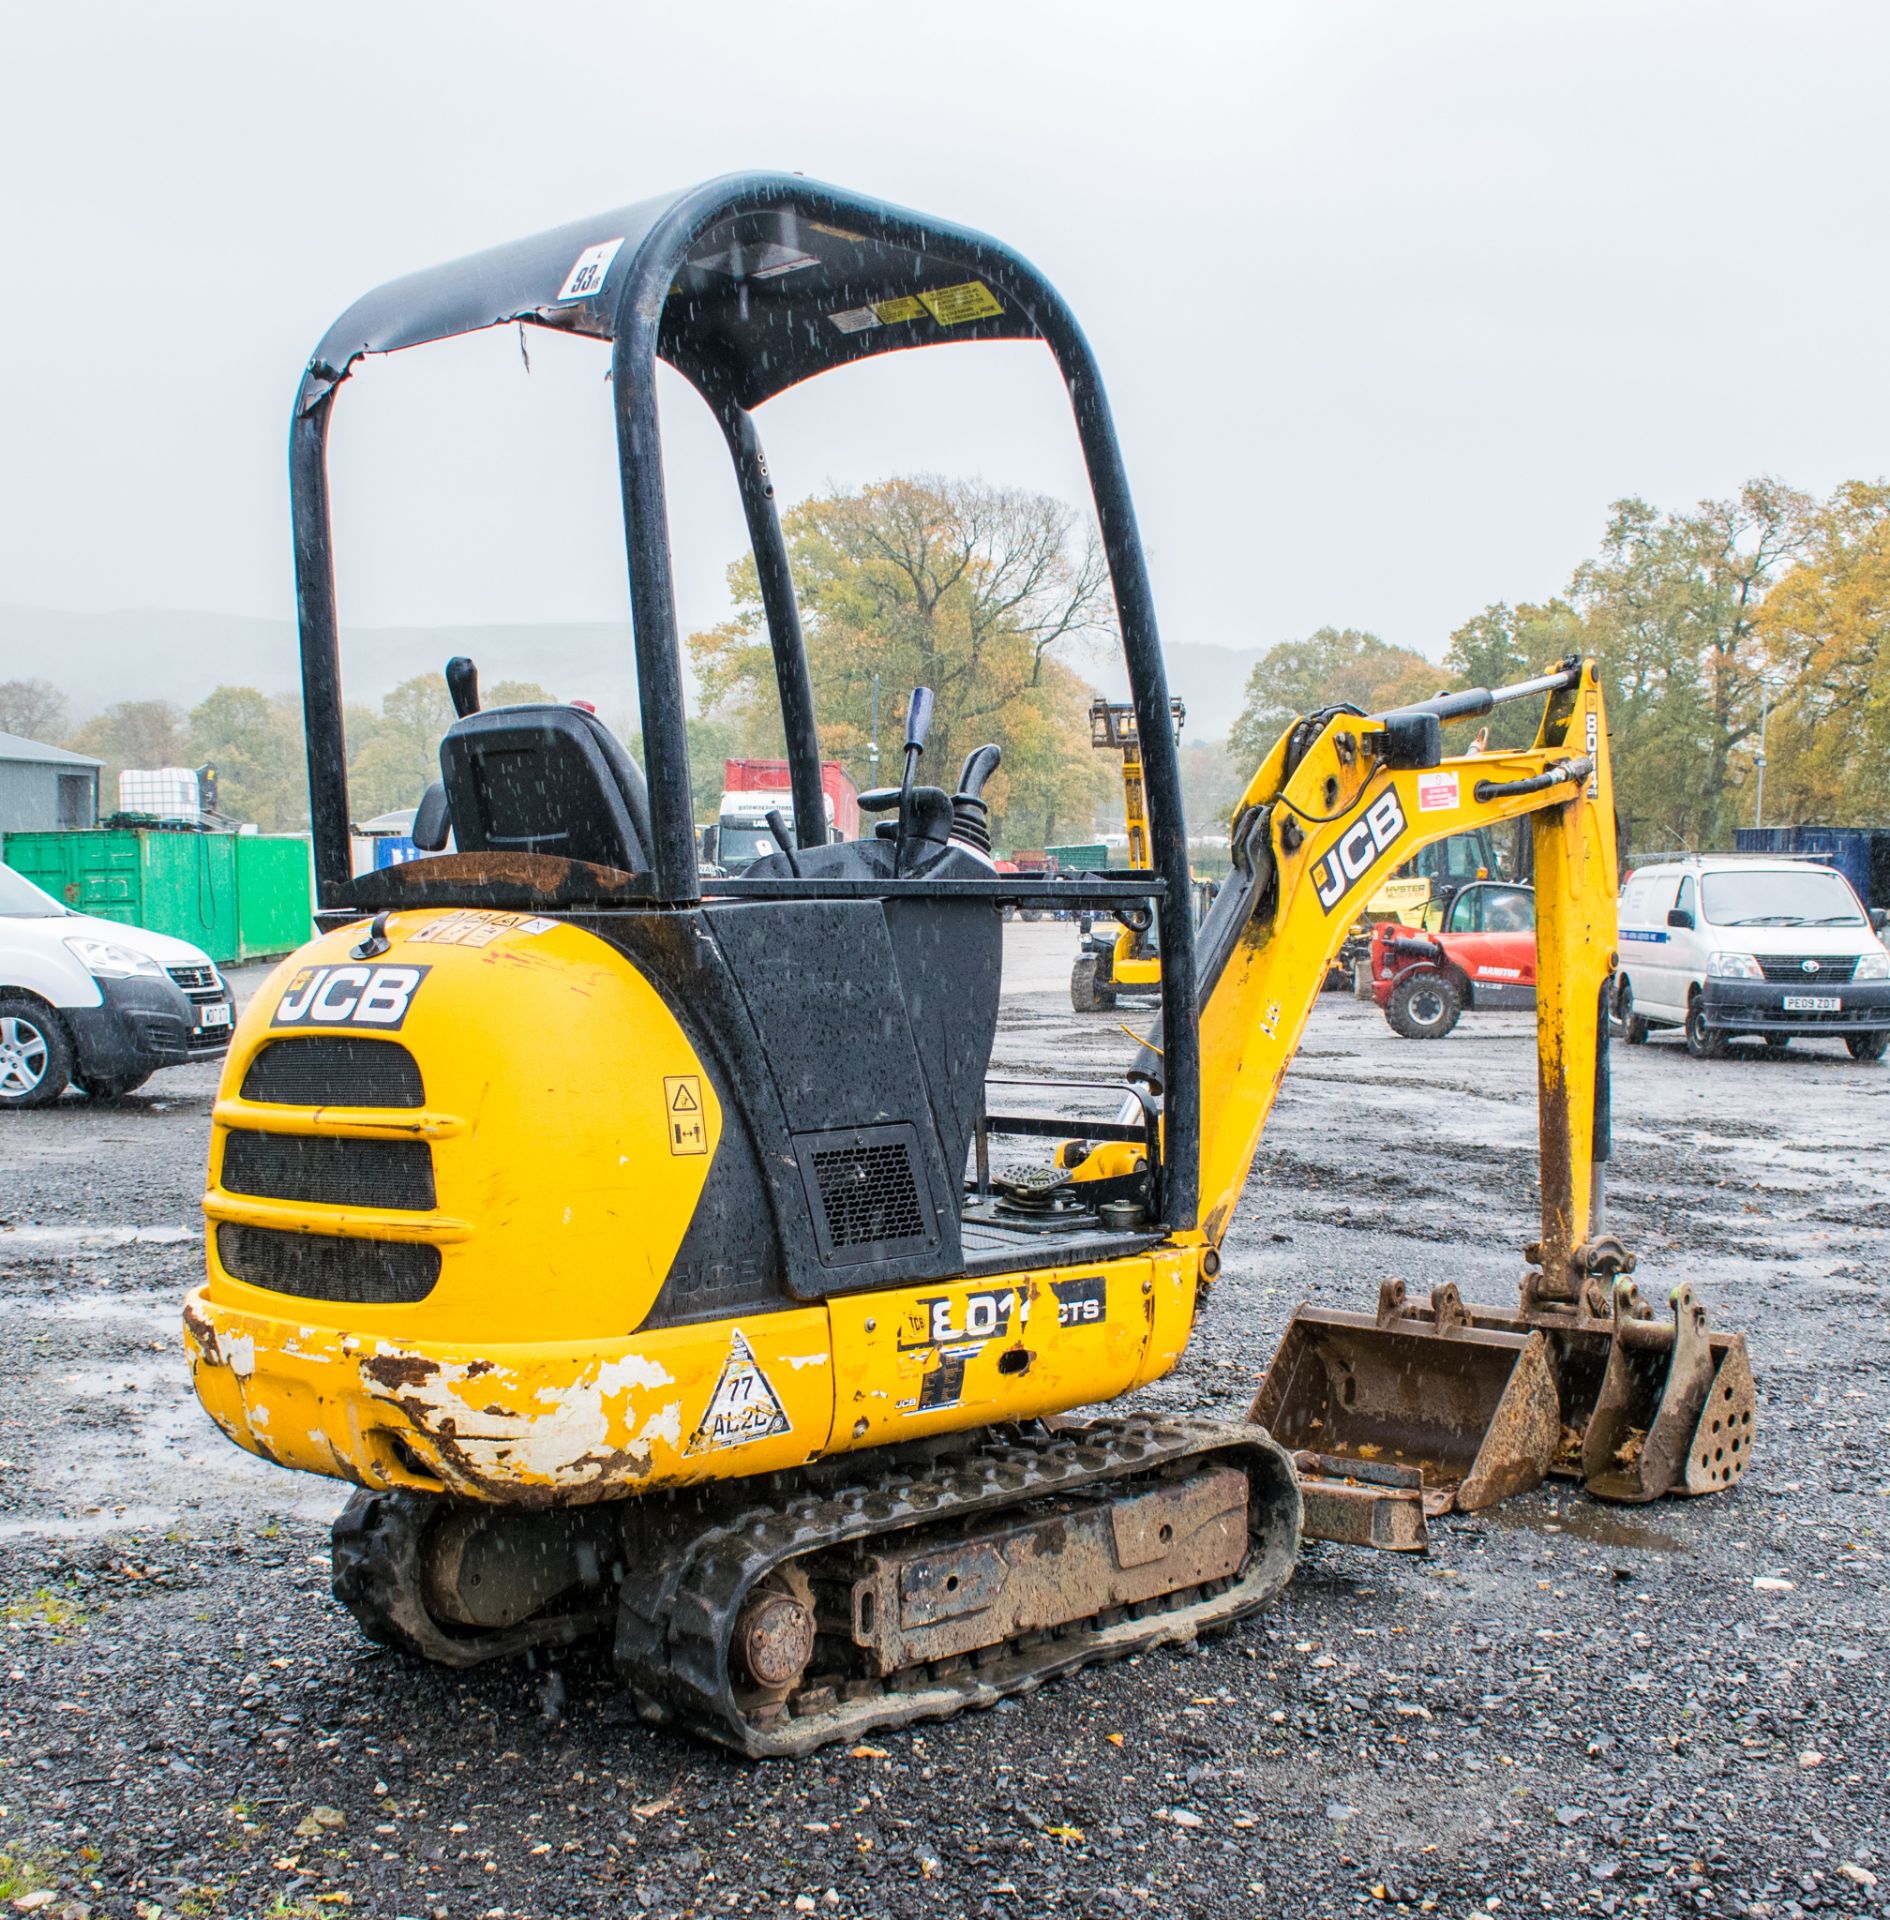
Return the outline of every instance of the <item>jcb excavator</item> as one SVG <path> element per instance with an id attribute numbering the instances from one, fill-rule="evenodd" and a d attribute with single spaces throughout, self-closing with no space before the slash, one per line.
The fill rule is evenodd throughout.
<path id="1" fill-rule="evenodd" d="M 1538 1479 L 1572 1430 L 1589 1483 L 1628 1497 L 1731 1480 L 1749 1444 L 1750 1378 L 1682 1288 L 1671 1320 L 1641 1309 L 1599 1220 L 1615 873 L 1606 733 L 1593 663 L 1569 661 L 1525 686 L 1373 716 L 1325 711 L 1287 729 L 1233 817 L 1234 872 L 1196 934 L 1162 651 L 1129 493 L 1095 361 L 1064 303 L 1025 260 L 990 239 L 791 176 L 734 176 L 390 284 L 348 310 L 310 359 L 293 413 L 291 471 L 320 934 L 265 982 L 238 1025 L 212 1122 L 207 1279 L 184 1309 L 196 1392 L 230 1438 L 264 1458 L 359 1486 L 333 1533 L 335 1591 L 377 1639 L 455 1666 L 606 1633 L 641 1712 L 765 1756 L 990 1702 L 1086 1664 L 1193 1637 L 1261 1607 L 1290 1576 L 1302 1527 L 1405 1545 L 1414 1505 L 1475 1504 Z M 864 796 L 874 833 L 823 846 L 819 737 L 788 562 L 752 410 L 808 377 L 892 349 L 992 338 L 1043 342 L 1068 386 L 1110 564 L 1148 784 L 1151 872 L 1052 885 L 995 872 L 981 791 L 997 752 L 973 752 L 951 790 L 919 780 L 931 699 L 913 698 L 900 786 Z M 1535 822 L 1541 954 L 1542 1234 L 1518 1313 L 1386 1299 L 1378 1316 L 1298 1316 L 1268 1380 L 1267 1425 L 1134 1411 L 1068 1423 L 1067 1410 L 1117 1399 L 1175 1366 L 1216 1275 L 1262 1125 L 1356 899 L 1429 838 L 1524 814 Z M 324 444 L 335 404 L 358 360 L 517 321 L 607 342 L 621 469 L 644 764 L 579 706 L 481 707 L 470 663 L 448 669 L 455 710 L 414 835 L 434 856 L 353 878 Z M 702 876 L 696 859 L 656 396 L 659 357 L 696 386 L 726 433 L 759 567 L 795 797 L 794 832 L 740 878 Z M 1112 906 L 1153 899 L 1162 943 L 1161 1013 L 1107 1120 L 992 1111 L 987 1096 L 1006 901 Z M 1526 695 L 1545 703 L 1535 745 L 1467 763 L 1444 757 L 1442 719 Z M 1001 1135 L 1042 1158 L 994 1177 L 987 1149 Z"/>

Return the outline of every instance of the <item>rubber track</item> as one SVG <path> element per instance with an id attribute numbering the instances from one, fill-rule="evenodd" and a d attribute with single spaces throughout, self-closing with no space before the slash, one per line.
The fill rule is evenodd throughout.
<path id="1" fill-rule="evenodd" d="M 483 1632 L 447 1629 L 426 1608 L 420 1574 L 419 1548 L 428 1522 L 441 1512 L 443 1503 L 436 1496 L 404 1491 L 357 1491 L 331 1528 L 332 1588 L 336 1598 L 349 1610 L 371 1640 L 448 1667 L 465 1668 L 536 1648 L 564 1646 L 607 1630 L 614 1610 L 610 1607 L 538 1616 L 505 1630 Z"/>
<path id="2" fill-rule="evenodd" d="M 1297 1556 L 1301 1516 L 1297 1480 L 1283 1451 L 1257 1426 L 1200 1419 L 1128 1417 L 1025 1433 L 1004 1443 L 983 1440 L 922 1470 L 886 1467 L 873 1479 L 830 1495 L 813 1491 L 749 1505 L 707 1523 L 625 1580 L 620 1603 L 616 1658 L 646 1720 L 683 1727 L 756 1758 L 799 1755 L 836 1740 L 988 1706 L 1076 1669 L 1193 1638 L 1255 1612 L 1285 1587 Z M 997 1512 L 1036 1498 L 1144 1475 L 1170 1463 L 1217 1456 L 1238 1458 L 1249 1473 L 1254 1548 L 1245 1571 L 1230 1587 L 1174 1608 L 1026 1636 L 968 1660 L 941 1663 L 913 1691 L 881 1691 L 758 1725 L 743 1713 L 733 1694 L 727 1654 L 741 1602 L 757 1581 L 780 1562 L 849 1542 Z"/>

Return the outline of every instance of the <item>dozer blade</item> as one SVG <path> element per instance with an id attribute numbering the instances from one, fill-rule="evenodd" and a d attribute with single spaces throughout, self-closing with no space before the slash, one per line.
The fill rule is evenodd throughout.
<path id="1" fill-rule="evenodd" d="M 1320 1456 L 1307 1464 L 1307 1534 L 1365 1544 L 1422 1545 L 1422 1538 L 1389 1520 L 1365 1527 L 1355 1512 L 1361 1502 L 1398 1500 L 1401 1489 L 1384 1484 L 1381 1467 L 1412 1469 L 1420 1476 L 1423 1508 L 1430 1513 L 1479 1509 L 1538 1485 L 1548 1471 L 1560 1437 L 1559 1405 L 1546 1341 L 1538 1332 L 1490 1329 L 1473 1323 L 1452 1285 L 1438 1288 L 1427 1311 L 1407 1305 L 1402 1282 L 1387 1281 L 1375 1316 L 1302 1306 L 1293 1316 L 1248 1415 L 1291 1452 Z M 1323 1481 L 1332 1483 L 1352 1514 L 1342 1525 Z"/>

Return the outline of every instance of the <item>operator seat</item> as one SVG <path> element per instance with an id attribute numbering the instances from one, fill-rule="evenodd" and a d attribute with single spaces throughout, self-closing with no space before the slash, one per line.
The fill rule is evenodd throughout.
<path id="1" fill-rule="evenodd" d="M 651 835 L 647 787 L 643 773 L 603 722 L 584 708 L 559 704 L 529 704 L 473 712 L 455 721 L 442 738 L 439 758 L 454 841 L 461 852 L 527 852 L 580 861 L 632 873 L 648 870 Z"/>

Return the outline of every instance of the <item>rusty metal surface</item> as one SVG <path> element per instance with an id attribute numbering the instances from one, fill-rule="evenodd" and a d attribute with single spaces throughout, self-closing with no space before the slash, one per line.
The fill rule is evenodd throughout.
<path id="1" fill-rule="evenodd" d="M 1428 1529 L 1421 1474 L 1417 1470 L 1348 1459 L 1341 1456 L 1302 1451 L 1294 1455 L 1303 1505 L 1303 1535 L 1381 1551 L 1420 1552 L 1428 1550 Z"/>
<path id="2" fill-rule="evenodd" d="M 1191 1418 L 1111 1418 L 1019 1433 L 1007 1441 L 971 1438 L 940 1455 L 887 1452 L 879 1468 L 828 1493 L 714 1509 L 639 1560 L 625 1580 L 619 1615 L 616 1660 L 647 1721 L 682 1724 L 755 1757 L 807 1753 L 830 1741 L 985 1706 L 1086 1666 L 1189 1640 L 1257 1610 L 1292 1574 L 1302 1510 L 1291 1462 L 1271 1438 L 1248 1427 Z M 1245 1554 L 1233 1576 L 1188 1584 L 1148 1600 L 1098 1607 L 1088 1615 L 882 1674 L 852 1635 L 851 1588 L 833 1576 L 908 1540 L 914 1545 L 1000 1537 L 1059 1503 L 1104 1508 L 1164 1482 L 1231 1467 L 1247 1482 Z M 736 1686 L 726 1657 L 733 1626 L 748 1595 L 783 1570 L 805 1572 L 821 1609 L 814 1665 L 787 1700 L 758 1706 Z"/>
<path id="3" fill-rule="evenodd" d="M 1419 1472 L 1431 1511 L 1479 1508 L 1534 1486 L 1545 1476 L 1560 1436 L 1559 1410 L 1546 1342 L 1534 1332 L 1494 1330 L 1475 1325 L 1452 1287 L 1437 1297 L 1441 1311 L 1411 1307 L 1399 1291 L 1381 1291 L 1380 1312 L 1371 1316 L 1303 1306 L 1293 1317 L 1248 1415 L 1288 1447 L 1361 1463 L 1400 1466 Z"/>
<path id="4" fill-rule="evenodd" d="M 737 1618 L 733 1649 L 740 1667 L 759 1688 L 787 1691 L 799 1680 L 813 1654 L 815 1643 L 815 1618 L 808 1606 L 787 1592 L 763 1591 L 751 1598 Z"/>
<path id="5" fill-rule="evenodd" d="M 1737 1481 L 1750 1458 L 1756 1419 L 1756 1388 L 1743 1336 L 1703 1327 L 1710 1383 L 1701 1391 L 1695 1364 L 1690 1385 L 1682 1379 L 1673 1414 L 1661 1427 L 1655 1462 L 1647 1462 L 1643 1441 L 1656 1423 L 1672 1329 L 1621 1275 L 1630 1269 L 1598 1264 L 1595 1273 L 1614 1277 L 1609 1307 L 1617 1303 L 1626 1345 L 1619 1365 L 1619 1403 L 1631 1411 L 1608 1443 L 1610 1452 L 1627 1458 L 1599 1457 L 1595 1469 L 1609 1484 L 1595 1486 L 1585 1457 L 1592 1424 L 1616 1361 L 1616 1318 L 1538 1307 L 1513 1310 L 1473 1305 L 1468 1309 L 1477 1327 L 1518 1334 L 1534 1331 L 1545 1339 L 1561 1408 L 1562 1438 L 1551 1471 L 1584 1481 L 1598 1497 L 1646 1501 L 1667 1493 L 1701 1494 L 1725 1490 Z"/>
<path id="6" fill-rule="evenodd" d="M 1141 1603 L 1187 1587 L 1237 1576 L 1248 1549 L 1247 1475 L 1232 1466 L 1211 1466 L 1122 1495 L 1057 1502 L 1053 1509 L 962 1540 L 925 1540 L 871 1556 L 852 1586 L 852 1638 L 883 1676 L 912 1665 L 999 1644 L 1015 1634 L 1047 1631 L 1106 1609 Z"/>
<path id="7" fill-rule="evenodd" d="M 1689 1286 L 1681 1285 L 1671 1297 L 1671 1318 L 1664 1322 L 1634 1317 L 1629 1310 L 1630 1286 L 1616 1282 L 1611 1345 L 1603 1384 L 1583 1439 L 1583 1466 L 1586 1489 L 1601 1498 L 1633 1503 L 1658 1499 L 1682 1478 L 1693 1436 L 1714 1378 L 1707 1313 Z"/>

